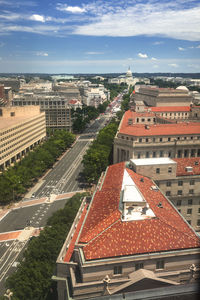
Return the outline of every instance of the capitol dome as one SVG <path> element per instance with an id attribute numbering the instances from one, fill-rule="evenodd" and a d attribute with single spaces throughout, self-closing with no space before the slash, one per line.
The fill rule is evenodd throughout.
<path id="1" fill-rule="evenodd" d="M 132 77 L 132 73 L 130 69 L 130 66 L 126 74 L 126 77 Z"/>
<path id="2" fill-rule="evenodd" d="M 182 90 L 189 91 L 187 87 L 185 86 L 179 86 L 175 89 Z"/>

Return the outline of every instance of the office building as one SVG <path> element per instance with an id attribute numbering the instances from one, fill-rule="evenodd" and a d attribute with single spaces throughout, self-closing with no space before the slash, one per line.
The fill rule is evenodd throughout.
<path id="1" fill-rule="evenodd" d="M 21 159 L 24 155 L 34 147 L 44 140 L 46 136 L 45 113 L 40 111 L 40 106 L 31 106 L 29 107 L 1 107 L 0 110 L 0 168 L 4 169 Z"/>
<path id="2" fill-rule="evenodd" d="M 169 157 L 174 158 L 195 157 L 200 156 L 200 124 L 197 122 L 182 122 L 178 123 L 174 122 L 170 123 L 168 119 L 156 119 L 155 114 L 150 112 L 140 113 L 128 110 L 124 115 L 122 119 L 117 133 L 114 140 L 114 146 L 113 161 L 116 163 L 129 160 L 131 158 L 142 158 Z M 157 120 L 160 122 L 169 122 L 165 124 L 158 123 Z"/>

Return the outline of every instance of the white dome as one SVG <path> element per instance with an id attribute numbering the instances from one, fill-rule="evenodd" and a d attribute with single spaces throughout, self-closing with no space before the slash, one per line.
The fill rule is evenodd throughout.
<path id="1" fill-rule="evenodd" d="M 130 67 L 126 74 L 126 77 L 132 77 L 132 73 L 130 69 Z"/>
<path id="2" fill-rule="evenodd" d="M 179 86 L 175 89 L 182 90 L 189 91 L 187 87 L 185 86 Z"/>

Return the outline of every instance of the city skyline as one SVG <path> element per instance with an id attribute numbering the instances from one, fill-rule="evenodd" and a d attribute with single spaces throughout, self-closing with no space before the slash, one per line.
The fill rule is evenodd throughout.
<path id="1" fill-rule="evenodd" d="M 124 1 L 98 0 L 90 1 L 86 0 L 52 1 L 41 1 L 35 0 L 27 2 L 23 0 L 0 0 L 1 11 L 0 16 L 1 27 L 0 32 L 1 37 L 0 46 L 0 72 L 55 73 L 97 73 L 124 72 L 130 67 L 133 72 L 148 72 L 197 73 L 200 68 L 200 1 L 168 0 L 163 3 L 157 0 L 132 0 Z"/>

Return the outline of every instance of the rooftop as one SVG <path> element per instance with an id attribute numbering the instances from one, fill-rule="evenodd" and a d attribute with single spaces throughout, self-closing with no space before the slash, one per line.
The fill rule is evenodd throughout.
<path id="1" fill-rule="evenodd" d="M 145 165 L 156 165 L 160 164 L 158 165 L 171 164 L 175 164 L 175 161 L 170 158 L 166 157 L 161 157 L 159 158 L 150 158 L 134 159 L 130 159 L 131 162 L 138 166 Z"/>
<path id="2" fill-rule="evenodd" d="M 83 252 L 86 260 L 91 260 L 98 259 L 156 252 L 195 248 L 200 247 L 200 242 L 197 235 L 173 206 L 158 189 L 153 189 L 154 182 L 148 178 L 137 174 L 131 170 L 125 167 L 125 163 L 120 163 L 111 166 L 107 169 L 101 189 L 95 193 L 81 230 L 78 242 L 83 245 Z M 142 212 L 134 210 L 135 215 L 132 215 L 131 219 L 123 219 L 123 213 L 128 212 L 128 206 L 131 202 L 136 203 L 135 195 L 139 197 L 142 205 L 146 207 L 149 213 L 142 217 Z M 127 191 L 127 202 L 122 201 L 124 190 L 126 198 L 126 189 Z M 134 187 L 132 195 L 131 188 L 125 187 L 131 183 Z"/>
<path id="3" fill-rule="evenodd" d="M 162 107 L 149 107 L 145 108 L 152 111 L 150 112 L 189 112 L 191 111 L 191 107 L 189 106 L 164 106 Z"/>
<path id="4" fill-rule="evenodd" d="M 170 135 L 179 135 L 196 134 L 200 134 L 200 126 L 198 122 L 185 122 L 181 123 L 163 124 L 159 124 L 149 125 L 147 128 L 145 125 L 141 124 L 135 124 L 129 125 L 128 120 L 135 117 L 135 113 L 129 110 L 130 111 L 126 111 L 124 115 L 119 129 L 119 133 L 124 134 L 135 136 L 154 136 L 159 135 L 157 136 Z"/>
<path id="5" fill-rule="evenodd" d="M 200 175 L 200 157 L 193 157 L 191 158 L 176 158 L 172 159 L 177 163 L 177 171 L 176 175 L 179 176 L 185 176 L 196 175 Z M 188 167 L 192 167 L 188 169 L 187 169 Z"/>

